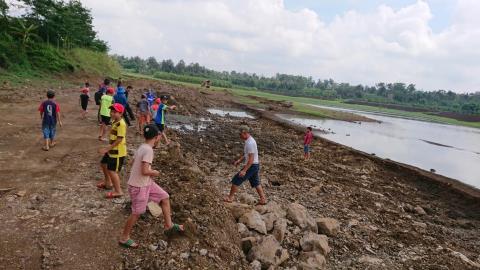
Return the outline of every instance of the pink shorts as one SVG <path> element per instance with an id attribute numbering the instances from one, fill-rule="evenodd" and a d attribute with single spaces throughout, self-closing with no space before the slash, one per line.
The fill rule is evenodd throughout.
<path id="1" fill-rule="evenodd" d="M 159 185 L 152 181 L 150 185 L 142 187 L 128 186 L 128 190 L 131 200 L 131 204 L 132 214 L 138 215 L 143 214 L 146 210 L 148 202 L 151 201 L 158 203 L 162 200 L 169 198 L 168 193 L 163 190 Z"/>

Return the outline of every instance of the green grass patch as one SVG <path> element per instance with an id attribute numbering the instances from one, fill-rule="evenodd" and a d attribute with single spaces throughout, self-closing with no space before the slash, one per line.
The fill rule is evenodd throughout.
<path id="1" fill-rule="evenodd" d="M 449 118 L 426 114 L 419 112 L 411 112 L 385 108 L 363 105 L 343 103 L 341 100 L 326 100 L 302 97 L 297 97 L 281 95 L 253 89 L 241 89 L 236 87 L 228 88 L 212 86 L 209 90 L 218 91 L 227 91 L 233 94 L 237 100 L 245 102 L 247 104 L 260 106 L 257 101 L 247 96 L 253 96 L 276 101 L 291 101 L 295 104 L 293 110 L 319 117 L 342 120 L 346 120 L 350 121 L 351 117 L 344 115 L 340 112 L 335 111 L 321 108 L 316 108 L 308 105 L 316 105 L 355 110 L 374 113 L 378 113 L 383 115 L 437 123 L 471 127 L 476 128 L 480 128 L 480 122 L 467 122 Z M 155 78 L 174 85 L 192 87 L 200 89 L 200 85 L 194 83 L 163 79 Z M 152 79 L 152 76 L 143 75 L 132 73 L 126 73 L 126 75 L 139 78 Z"/>

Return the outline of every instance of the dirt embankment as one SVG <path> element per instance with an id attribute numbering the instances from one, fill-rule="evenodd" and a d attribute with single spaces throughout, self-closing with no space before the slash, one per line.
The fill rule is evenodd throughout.
<path id="1" fill-rule="evenodd" d="M 137 250 L 125 250 L 118 247 L 116 241 L 129 210 L 128 199 L 112 202 L 104 199 L 94 186 L 99 177 L 97 148 L 102 145 L 96 140 L 96 126 L 93 113 L 86 122 L 79 119 L 77 89 L 58 90 L 58 94 L 65 117 L 65 127 L 59 129 L 59 146 L 46 153 L 40 151 L 41 140 L 36 109 L 43 93 L 16 89 L 2 94 L 22 93 L 31 97 L 31 102 L 21 103 L 25 110 L 10 110 L 20 102 L 12 98 L 0 105 L 0 112 L 5 116 L 0 123 L 3 135 L 0 139 L 2 187 L 12 186 L 16 190 L 0 193 L 0 221 L 3 225 L 0 246 L 0 269 L 150 269 L 248 269 L 280 262 L 279 269 L 298 267 L 309 260 L 328 269 L 476 269 L 480 261 L 480 201 L 476 199 L 409 169 L 382 162 L 347 148 L 322 139 L 316 139 L 313 146 L 313 159 L 307 163 L 302 160 L 301 132 L 266 118 L 249 119 L 214 116 L 204 110 L 209 107 L 232 107 L 231 97 L 221 92 L 202 91 L 143 80 L 127 81 L 139 89 L 152 85 L 161 91 L 172 95 L 179 106 L 178 111 L 168 116 L 172 124 L 178 115 L 191 117 L 193 124 L 203 117 L 214 121 L 201 123 L 205 129 L 169 130 L 168 134 L 174 141 L 173 145 L 157 149 L 154 166 L 163 173 L 156 181 L 171 194 L 174 221 L 194 223 L 196 229 L 185 236 L 170 238 L 163 236 L 162 221 L 147 214 L 134 229 L 133 237 L 143 246 Z M 260 216 L 258 223 L 271 228 L 266 233 L 275 235 L 275 239 L 241 224 L 252 221 L 238 216 L 239 209 L 247 209 L 253 214 L 255 194 L 247 185 L 242 186 L 239 197 L 247 205 L 237 204 L 231 212 L 222 202 L 222 195 L 228 191 L 230 177 L 237 171 L 230 162 L 244 150 L 237 134 L 239 124 L 248 124 L 259 146 L 261 161 L 261 177 L 270 203 L 267 208 L 254 208 Z M 333 231 L 305 225 L 293 214 L 303 212 L 305 221 L 328 217 L 337 221 Z M 129 149 L 134 149 L 142 142 L 133 129 L 129 129 L 128 141 Z M 262 255 L 258 247 L 273 245 L 278 252 Z M 327 243 L 310 235 L 310 230 L 328 234 Z M 283 238 L 278 241 L 276 225 L 284 222 Z M 307 241 L 310 236 L 318 241 Z M 135 92 L 132 100 L 141 93 Z M 24 189 L 26 193 L 14 194 Z M 125 176 L 122 184 L 126 189 Z"/>

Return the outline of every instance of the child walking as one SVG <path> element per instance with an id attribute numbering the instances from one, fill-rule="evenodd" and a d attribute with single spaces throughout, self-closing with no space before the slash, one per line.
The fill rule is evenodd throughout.
<path id="1" fill-rule="evenodd" d="M 62 123 L 60 117 L 60 107 L 56 101 L 54 100 L 55 96 L 55 92 L 52 90 L 47 90 L 47 99 L 40 104 L 39 108 L 40 116 L 42 120 L 42 130 L 45 141 L 45 145 L 42 149 L 45 151 L 49 151 L 50 148 L 55 146 L 56 124 L 58 123 L 62 127 Z"/>
<path id="2" fill-rule="evenodd" d="M 311 155 L 310 146 L 313 140 L 313 134 L 312 129 L 311 127 L 307 127 L 307 130 L 304 136 L 304 160 L 309 160 Z"/>
<path id="3" fill-rule="evenodd" d="M 158 107 L 155 118 L 154 119 L 156 125 L 159 130 L 161 137 L 163 137 L 167 146 L 170 143 L 166 135 L 165 128 L 166 130 L 165 114 L 168 109 L 170 109 L 174 110 L 176 107 L 175 105 L 169 106 L 166 105 L 168 98 L 167 96 L 162 96 L 161 98 L 161 102 Z"/>
<path id="4" fill-rule="evenodd" d="M 113 97 L 114 93 L 114 89 L 111 87 L 109 87 L 106 92 L 106 95 L 101 96 L 100 113 L 100 119 L 101 121 L 99 137 L 98 137 L 100 141 L 104 141 L 105 140 L 104 136 L 106 135 L 108 127 L 109 126 L 111 121 L 110 108 L 114 102 Z"/>
<path id="5" fill-rule="evenodd" d="M 106 193 L 106 198 L 110 199 L 124 196 L 120 186 L 120 178 L 118 174 L 120 172 L 125 160 L 127 154 L 126 137 L 127 128 L 124 119 L 123 121 L 124 106 L 118 103 L 115 103 L 108 108 L 111 110 L 111 117 L 113 121 L 109 137 L 109 144 L 107 147 L 99 149 L 99 153 L 103 155 L 101 162 L 101 168 L 104 175 L 104 181 L 97 184 L 98 188 L 109 190 L 113 187 L 115 191 Z"/>
<path id="6" fill-rule="evenodd" d="M 90 88 L 89 90 L 90 85 L 87 81 L 84 86 L 81 90 L 80 99 L 80 104 L 82 109 L 82 113 L 81 115 L 82 119 L 85 119 L 88 112 L 87 109 L 90 98 L 90 93 L 89 95 L 90 90 Z"/>
<path id="7" fill-rule="evenodd" d="M 138 121 L 138 131 L 141 135 L 142 134 L 143 128 L 146 124 L 149 124 L 150 120 L 150 113 L 149 104 L 145 94 L 142 94 L 141 99 L 137 104 L 137 110 L 136 110 L 138 117 L 137 115 Z"/>
<path id="8" fill-rule="evenodd" d="M 131 198 L 131 206 L 132 212 L 127 220 L 119 242 L 122 247 L 135 248 L 139 246 L 130 236 L 132 229 L 141 214 L 145 213 L 149 200 L 160 204 L 163 213 L 165 234 L 169 235 L 175 232 L 184 232 L 184 226 L 172 222 L 171 217 L 171 212 L 169 198 L 169 194 L 153 181 L 152 177 L 158 177 L 160 172 L 152 169 L 152 164 L 154 155 L 153 146 L 159 138 L 158 133 L 158 128 L 154 125 L 150 124 L 143 127 L 143 134 L 145 141 L 137 150 L 135 154 L 128 182 L 128 191 Z"/>

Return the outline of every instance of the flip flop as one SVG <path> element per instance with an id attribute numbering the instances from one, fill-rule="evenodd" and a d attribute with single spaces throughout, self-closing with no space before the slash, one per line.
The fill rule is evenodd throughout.
<path id="1" fill-rule="evenodd" d="M 119 241 L 118 244 L 123 247 L 126 248 L 130 248 L 135 249 L 139 247 L 139 246 L 134 240 L 130 239 L 126 240 L 128 241 L 123 242 Z"/>
<path id="2" fill-rule="evenodd" d="M 231 203 L 234 201 L 231 199 L 225 198 L 224 197 L 223 202 L 227 203 Z"/>
<path id="3" fill-rule="evenodd" d="M 109 190 L 110 190 L 114 187 L 111 186 L 108 186 L 103 182 L 100 183 L 95 186 L 100 189 Z"/>
<path id="4" fill-rule="evenodd" d="M 174 223 L 172 227 L 164 231 L 164 234 L 167 236 L 171 236 L 176 233 L 181 233 L 185 232 L 184 228 L 183 230 L 181 229 L 179 224 Z"/>
<path id="5" fill-rule="evenodd" d="M 107 199 L 111 199 L 118 198 L 122 197 L 124 195 L 114 195 L 114 192 L 107 192 L 105 196 Z"/>
<path id="6" fill-rule="evenodd" d="M 45 151 L 49 151 L 49 148 L 43 147 L 42 146 L 42 150 Z"/>
<path id="7" fill-rule="evenodd" d="M 256 205 L 256 206 L 260 206 L 267 205 L 267 202 L 263 202 L 262 204 L 262 202 L 258 202 Z"/>

